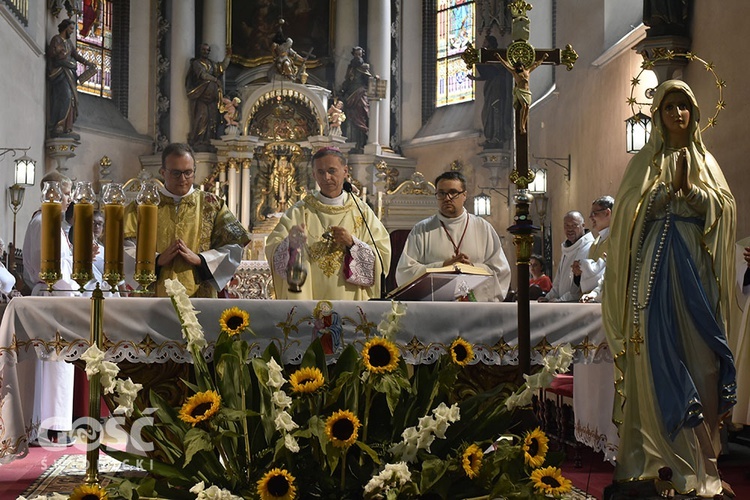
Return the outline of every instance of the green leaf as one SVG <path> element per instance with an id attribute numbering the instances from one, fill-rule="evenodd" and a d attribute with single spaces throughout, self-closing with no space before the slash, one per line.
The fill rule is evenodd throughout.
<path id="1" fill-rule="evenodd" d="M 152 458 L 145 458 L 141 455 L 121 451 L 104 447 L 103 451 L 119 461 L 131 464 L 137 464 L 155 475 L 169 479 L 187 479 L 184 470 L 180 467 L 164 463 Z"/>
<path id="2" fill-rule="evenodd" d="M 361 450 L 368 454 L 375 464 L 380 465 L 381 461 L 377 453 L 369 446 L 358 440 L 354 442 Z"/>
<path id="3" fill-rule="evenodd" d="M 424 493 L 430 490 L 432 486 L 440 480 L 448 469 L 448 462 L 436 458 L 425 460 L 422 464 L 422 470 L 420 476 L 419 487 L 421 492 Z"/>
<path id="4" fill-rule="evenodd" d="M 251 364 L 254 373 L 258 381 L 258 385 L 259 389 L 257 401 L 257 413 L 261 418 L 259 419 L 263 429 L 264 443 L 270 444 L 276 429 L 275 424 L 272 419 L 274 408 L 272 401 L 272 395 L 273 389 L 267 385 L 269 378 L 267 362 L 261 359 L 253 358 Z"/>
<path id="5" fill-rule="evenodd" d="M 345 449 L 335 447 L 329 440 L 326 445 L 325 450 L 326 460 L 332 476 L 335 471 L 342 456 L 342 453 L 346 453 L 347 450 Z"/>
<path id="6" fill-rule="evenodd" d="M 185 460 L 184 465 L 187 466 L 190 462 L 195 454 L 201 451 L 214 452 L 214 447 L 212 443 L 211 436 L 205 431 L 195 427 L 189 430 L 185 436 Z"/>
<path id="7" fill-rule="evenodd" d="M 392 416 L 395 411 L 396 407 L 400 399 L 402 391 L 410 392 L 411 386 L 406 378 L 396 370 L 395 372 L 374 377 L 375 382 L 373 388 L 377 391 L 386 395 L 387 403 Z"/>
<path id="8" fill-rule="evenodd" d="M 326 356 L 319 338 L 313 341 L 305 352 L 300 366 L 301 368 L 308 367 L 317 367 L 323 375 L 326 381 L 330 380 Z"/>
<path id="9" fill-rule="evenodd" d="M 281 355 L 275 342 L 270 342 L 263 353 L 262 358 L 264 361 L 269 362 L 272 356 L 277 362 L 280 366 L 284 366 L 281 360 Z"/>
<path id="10" fill-rule="evenodd" d="M 345 372 L 354 372 L 358 370 L 360 355 L 356 349 L 352 344 L 348 344 L 340 354 L 333 368 L 334 373 L 331 377 L 336 377 Z"/>
<path id="11" fill-rule="evenodd" d="M 140 497 L 141 497 L 153 494 L 156 484 L 155 478 L 148 477 L 137 487 L 136 491 Z"/>
<path id="12" fill-rule="evenodd" d="M 252 417 L 260 415 L 258 412 L 251 410 L 247 410 L 235 409 L 222 406 L 219 412 L 218 416 L 227 420 L 228 421 L 240 421 L 247 417 Z"/>

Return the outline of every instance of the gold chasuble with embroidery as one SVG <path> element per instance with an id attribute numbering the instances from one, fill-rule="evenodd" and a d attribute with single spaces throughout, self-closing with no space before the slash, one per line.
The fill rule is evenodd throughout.
<path id="1" fill-rule="evenodd" d="M 177 204 L 173 198 L 161 192 L 157 218 L 157 255 L 165 250 L 178 238 L 183 240 L 192 251 L 203 256 L 212 275 L 211 279 L 201 280 L 197 268 L 178 256 L 170 263 L 158 269 L 155 296 L 167 296 L 164 286 L 165 279 L 175 279 L 185 287 L 190 297 L 212 298 L 217 296 L 217 291 L 223 287 L 235 271 L 241 257 L 241 250 L 250 240 L 249 234 L 221 199 L 210 193 L 196 190 L 181 198 Z M 135 238 L 137 233 L 136 206 L 134 203 L 127 207 L 124 234 L 125 238 Z M 240 250 L 238 259 L 230 257 L 227 248 L 236 245 Z"/>
<path id="2" fill-rule="evenodd" d="M 386 229 L 373 212 L 364 202 L 356 201 L 365 217 L 372 233 L 374 245 L 352 196 L 347 196 L 343 205 L 331 205 L 323 203 L 316 197 L 321 195 L 317 194 L 304 197 L 286 212 L 267 239 L 265 252 L 273 273 L 274 287 L 277 299 L 318 300 L 366 300 L 380 297 L 381 264 L 373 248 L 376 244 L 382 257 L 386 272 L 390 266 L 390 238 Z M 300 293 L 289 292 L 286 280 L 286 271 L 291 251 L 288 236 L 292 227 L 304 224 L 307 241 L 304 255 L 308 274 Z M 333 226 L 345 227 L 351 234 L 355 242 L 350 249 L 339 246 L 325 237 L 327 230 Z"/>

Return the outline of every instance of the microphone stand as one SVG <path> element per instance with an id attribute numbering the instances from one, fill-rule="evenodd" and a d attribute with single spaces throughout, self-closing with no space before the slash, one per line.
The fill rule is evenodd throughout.
<path id="1" fill-rule="evenodd" d="M 383 259 L 375 241 L 369 226 L 358 201 L 357 196 L 353 196 L 354 202 L 363 220 L 365 226 L 372 241 L 381 266 L 381 271 L 380 294 L 379 300 L 384 300 L 386 295 L 386 276 Z M 351 198 L 352 196 L 352 186 L 349 182 L 345 182 L 342 189 L 348 193 Z"/>

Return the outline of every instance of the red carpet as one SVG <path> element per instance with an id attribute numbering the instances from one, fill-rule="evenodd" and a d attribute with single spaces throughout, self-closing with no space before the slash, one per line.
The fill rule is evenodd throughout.
<path id="1" fill-rule="evenodd" d="M 32 447 L 28 456 L 5 465 L 0 465 L 0 500 L 14 500 L 38 477 L 62 455 L 84 453 L 76 447 L 62 448 L 52 451 Z M 572 449 L 568 454 L 568 458 L 562 467 L 564 475 L 572 481 L 575 487 L 598 499 L 602 498 L 604 488 L 612 482 L 613 466 L 603 460 L 602 455 L 584 447 L 581 449 L 582 468 L 574 468 Z M 750 499 L 750 447 L 737 443 L 730 443 L 730 450 L 728 454 L 720 458 L 719 465 L 724 478 L 734 489 L 737 499 Z"/>
<path id="2" fill-rule="evenodd" d="M 73 447 L 67 448 L 60 448 L 50 451 L 40 447 L 31 447 L 28 455 L 22 459 L 16 460 L 8 464 L 0 465 L 0 500 L 8 500 L 15 499 L 24 492 L 25 489 L 59 458 L 63 455 L 82 452 Z"/>
<path id="3" fill-rule="evenodd" d="M 575 468 L 573 461 L 573 450 L 569 451 L 567 459 L 562 468 L 564 476 L 570 479 L 575 487 L 598 499 L 602 499 L 604 490 L 612 481 L 614 466 L 604 461 L 601 453 L 596 453 L 584 446 L 581 451 L 582 463 L 582 468 Z M 737 499 L 750 499 L 750 447 L 743 444 L 729 443 L 729 453 L 719 458 L 719 466 L 723 479 L 729 483 L 735 492 Z"/>

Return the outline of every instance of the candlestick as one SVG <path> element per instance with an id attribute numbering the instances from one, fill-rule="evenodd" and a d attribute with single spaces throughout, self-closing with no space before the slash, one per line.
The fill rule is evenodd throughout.
<path id="1" fill-rule="evenodd" d="M 73 247 L 73 271 L 71 277 L 80 285 L 81 289 L 92 279 L 93 249 L 93 218 L 95 194 L 89 181 L 78 181 L 73 192 L 74 208 Z"/>
<path id="2" fill-rule="evenodd" d="M 42 198 L 41 217 L 42 221 L 41 244 L 40 267 L 39 278 L 48 285 L 49 289 L 61 278 L 61 270 L 60 263 L 61 259 L 62 219 L 62 191 L 58 181 L 46 181 L 42 189 Z"/>
<path id="3" fill-rule="evenodd" d="M 109 183 L 104 188 L 102 198 L 104 203 L 105 229 L 104 268 L 103 278 L 113 290 L 124 277 L 123 265 L 124 225 L 124 204 L 126 200 L 122 184 L 118 183 Z"/>
<path id="4" fill-rule="evenodd" d="M 157 228 L 157 218 L 159 195 L 156 185 L 152 183 L 144 183 L 137 197 L 137 217 L 138 221 L 137 234 L 136 261 L 134 278 L 141 286 L 144 292 L 152 282 L 156 281 L 155 269 Z"/>

